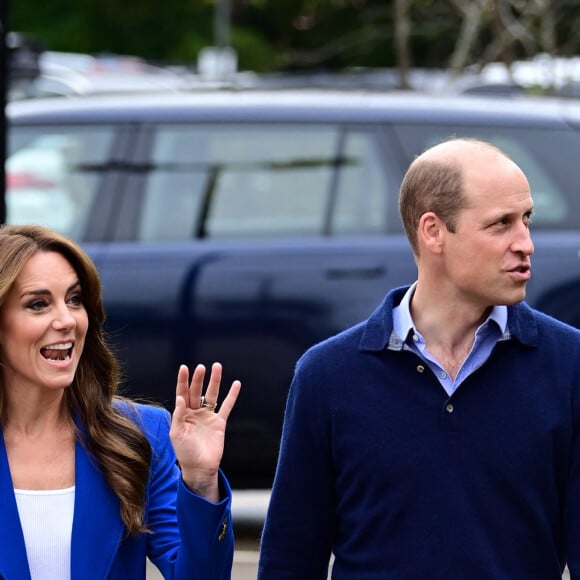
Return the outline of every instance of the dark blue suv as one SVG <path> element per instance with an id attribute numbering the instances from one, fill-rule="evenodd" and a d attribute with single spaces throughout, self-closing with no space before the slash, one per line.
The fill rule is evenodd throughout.
<path id="1" fill-rule="evenodd" d="M 580 194 L 578 190 L 580 150 L 580 105 L 565 101 L 433 96 L 301 90 L 260 92 L 201 92 L 196 94 L 134 95 L 13 102 L 9 107 L 9 155 L 6 166 L 8 222 L 42 222 L 80 241 L 96 262 L 102 277 L 110 338 L 126 370 L 126 391 L 172 407 L 177 364 L 223 361 L 227 381 L 240 378 L 244 388 L 230 422 L 224 464 L 234 487 L 269 487 L 274 473 L 285 400 L 296 359 L 312 344 L 367 317 L 391 287 L 413 282 L 417 272 L 400 224 L 397 206 L 398 186 L 409 163 L 421 150 L 451 135 L 469 135 L 494 142 L 507 151 L 529 176 L 535 201 L 533 275 L 527 289 L 530 304 L 580 327 Z"/>

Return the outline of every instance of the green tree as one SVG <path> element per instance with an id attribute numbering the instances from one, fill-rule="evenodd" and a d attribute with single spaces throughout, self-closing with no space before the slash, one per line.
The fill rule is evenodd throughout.
<path id="1" fill-rule="evenodd" d="M 346 70 L 356 67 L 393 67 L 397 65 L 428 68 L 453 66 L 459 71 L 471 64 L 481 64 L 494 59 L 506 60 L 531 56 L 539 50 L 572 55 L 580 51 L 580 6 L 576 0 L 531 0 L 527 2 L 520 0 L 231 0 L 231 42 L 238 55 L 239 68 L 259 71 Z M 11 2 L 10 28 L 35 38 L 52 50 L 95 53 L 110 52 L 135 55 L 156 61 L 166 61 L 194 64 L 202 47 L 214 44 L 215 0 L 125 0 L 54 0 L 42 3 L 35 0 L 2 0 Z M 406 65 L 402 61 L 402 42 L 406 44 Z M 402 14 L 407 20 L 407 28 L 400 20 Z"/>

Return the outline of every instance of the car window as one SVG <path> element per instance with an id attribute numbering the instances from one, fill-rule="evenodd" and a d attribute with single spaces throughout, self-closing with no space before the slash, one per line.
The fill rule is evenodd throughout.
<path id="1" fill-rule="evenodd" d="M 382 157 L 382 150 L 375 140 L 365 131 L 349 131 L 344 142 L 344 158 L 349 161 L 342 167 L 339 176 L 332 220 L 331 233 L 337 235 L 360 234 L 375 234 L 384 233 L 388 209 L 388 199 L 397 197 L 400 178 L 399 171 L 389 166 L 390 159 Z"/>
<path id="2" fill-rule="evenodd" d="M 577 190 L 577 179 L 576 170 L 578 151 L 580 151 L 580 135 L 573 130 L 554 129 L 549 127 L 535 128 L 507 127 L 474 127 L 456 126 L 399 124 L 394 128 L 410 159 L 429 147 L 452 136 L 462 136 L 478 138 L 491 142 L 503 149 L 523 170 L 529 181 L 534 202 L 534 212 L 533 225 L 534 229 L 575 229 L 580 227 L 580 196 L 573 195 Z"/>
<path id="3" fill-rule="evenodd" d="M 15 126 L 9 131 L 8 152 L 6 163 L 6 199 L 7 219 L 9 223 L 34 223 L 47 226 L 75 239 L 81 238 L 93 204 L 99 182 L 99 175 L 108 160 L 114 134 L 113 128 L 101 127 L 25 127 Z"/>
<path id="4" fill-rule="evenodd" d="M 209 124 L 190 127 L 162 126 L 157 128 L 152 150 L 151 167 L 144 191 L 144 201 L 137 235 L 140 240 L 174 240 L 198 236 L 214 238 L 227 237 L 376 233 L 384 231 L 386 216 L 385 172 L 380 162 L 373 134 L 360 129 L 346 132 L 334 125 L 291 125 Z"/>

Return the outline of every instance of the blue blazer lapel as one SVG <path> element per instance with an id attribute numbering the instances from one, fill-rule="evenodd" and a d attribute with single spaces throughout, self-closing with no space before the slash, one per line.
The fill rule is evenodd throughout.
<path id="1" fill-rule="evenodd" d="M 71 552 L 71 580 L 83 579 L 82 580 L 107 578 L 123 535 L 124 529 L 120 515 L 120 507 L 118 499 L 107 484 L 103 475 L 92 458 L 81 444 L 77 442 L 75 466 L 76 474 L 75 500 Z"/>
<path id="2" fill-rule="evenodd" d="M 0 578 L 30 580 L 30 576 L 24 539 L 19 517 L 8 461 L 2 430 L 0 428 Z"/>

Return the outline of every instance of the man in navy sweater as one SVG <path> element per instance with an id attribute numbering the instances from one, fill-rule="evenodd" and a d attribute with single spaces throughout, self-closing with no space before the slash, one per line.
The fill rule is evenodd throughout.
<path id="1" fill-rule="evenodd" d="M 418 281 L 410 287 L 392 290 L 368 320 L 311 348 L 298 362 L 288 398 L 278 466 L 262 540 L 258 579 L 324 580 L 330 572 L 336 580 L 559 580 L 567 563 L 572 580 L 580 580 L 580 332 L 534 310 L 523 302 L 534 248 L 529 231 L 533 202 L 528 181 L 519 167 L 495 146 L 476 140 L 452 139 L 429 149 L 412 162 L 400 189 L 400 211 L 418 268 Z"/>

